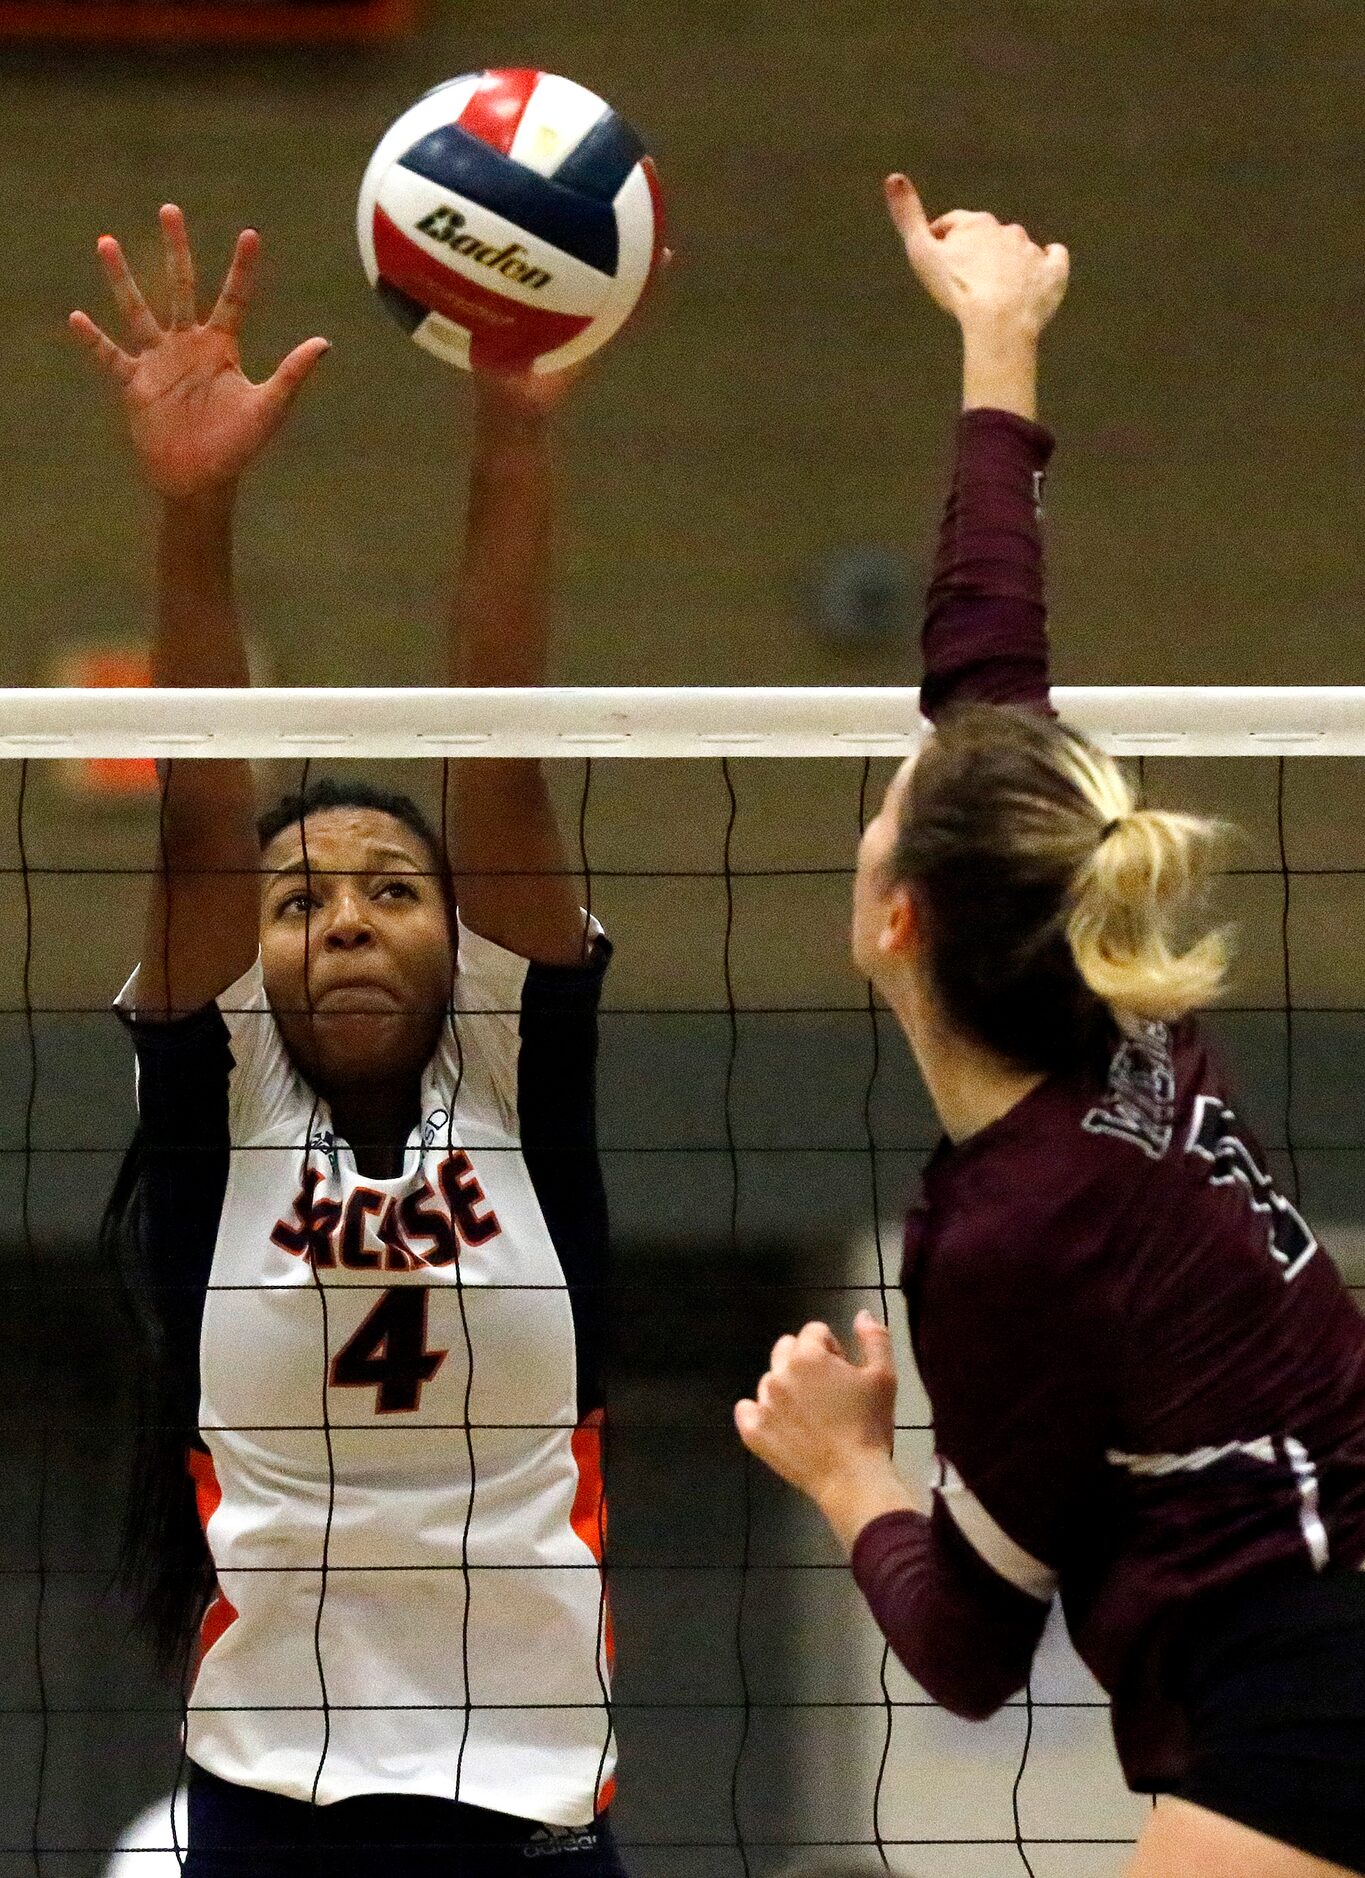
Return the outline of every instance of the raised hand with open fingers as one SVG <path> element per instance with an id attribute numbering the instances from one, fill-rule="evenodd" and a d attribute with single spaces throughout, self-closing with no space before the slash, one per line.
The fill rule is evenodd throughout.
<path id="1" fill-rule="evenodd" d="M 1070 269 L 1069 253 L 1062 244 L 1039 245 L 1019 224 L 1003 225 L 990 213 L 954 210 L 931 221 L 913 184 L 904 175 L 894 174 L 885 181 L 887 208 L 914 272 L 934 302 L 963 326 L 1009 320 L 1036 339 L 1050 322 L 1066 295 Z"/>
<path id="2" fill-rule="evenodd" d="M 205 320 L 198 317 L 194 263 L 183 214 L 177 206 L 167 204 L 160 213 L 164 257 L 166 313 L 163 320 L 152 311 L 117 239 L 102 236 L 97 251 L 121 318 L 122 345 L 80 311 L 70 315 L 70 327 L 108 380 L 120 389 L 133 445 L 146 480 L 163 496 L 181 500 L 231 488 L 279 429 L 295 396 L 329 346 L 324 338 L 311 338 L 292 350 L 264 383 L 253 384 L 241 369 L 239 335 L 253 298 L 260 239 L 253 229 L 241 233 L 217 302 Z"/>

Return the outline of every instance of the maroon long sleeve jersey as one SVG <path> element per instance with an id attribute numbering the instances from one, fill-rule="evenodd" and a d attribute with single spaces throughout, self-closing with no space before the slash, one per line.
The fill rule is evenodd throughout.
<path id="1" fill-rule="evenodd" d="M 1181 1719 L 1170 1693 L 1171 1635 L 1193 1600 L 1274 1563 L 1358 1567 L 1365 1558 L 1365 1320 L 1301 1214 L 1275 1187 L 1195 1024 L 1146 1024 L 1117 1043 L 1107 1073 L 1053 1075 L 991 1127 L 934 1153 L 907 1228 L 903 1279 L 916 1358 L 932 1407 L 936 1454 L 932 1515 L 888 1513 L 858 1536 L 852 1567 L 873 1613 L 904 1666 L 946 1708 L 984 1718 L 1025 1685 L 1052 1597 L 1058 1595 L 1077 1651 L 1111 1697 L 1118 1753 L 1131 1786 L 1156 1789 L 1179 1777 L 1186 1754 Z M 973 412 L 961 420 L 957 466 L 926 611 L 922 704 L 931 717 L 965 700 L 1050 707 L 1038 493 L 1053 441 L 1043 429 L 1002 413 Z"/>

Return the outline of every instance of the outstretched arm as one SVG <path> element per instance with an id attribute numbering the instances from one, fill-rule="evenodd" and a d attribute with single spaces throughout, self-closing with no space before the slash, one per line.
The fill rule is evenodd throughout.
<path id="1" fill-rule="evenodd" d="M 1040 337 L 1064 299 L 1070 259 L 1062 246 L 1039 247 L 1019 225 L 1003 226 L 990 214 L 954 211 L 930 223 L 911 183 L 897 174 L 886 183 L 887 205 L 914 272 L 936 303 L 959 323 L 963 342 L 963 416 L 959 426 L 957 460 L 926 607 L 921 708 L 932 719 L 957 702 L 1019 703 L 1047 710 L 1049 684 L 1040 499 L 1043 474 L 1052 454 L 1053 438 L 1036 423 Z"/>
<path id="2" fill-rule="evenodd" d="M 532 687 L 546 683 L 549 659 L 558 408 L 571 382 L 569 375 L 475 380 L 473 446 L 464 566 L 450 616 L 449 681 L 458 686 Z M 467 759 L 453 766 L 448 840 L 460 915 L 472 930 L 522 956 L 542 963 L 568 965 L 584 960 L 586 936 L 576 880 L 571 874 L 543 768 L 537 760 Z"/>
<path id="3" fill-rule="evenodd" d="M 118 388 L 140 471 L 159 499 L 152 668 L 154 684 L 180 687 L 247 685 L 249 677 L 232 584 L 233 517 L 239 478 L 278 429 L 294 397 L 327 345 L 315 338 L 295 349 L 266 383 L 254 386 L 241 372 L 238 338 L 252 295 L 258 247 L 255 231 L 242 233 L 220 296 L 206 321 L 197 317 L 194 265 L 182 213 L 169 204 L 161 210 L 168 312 L 163 322 L 151 311 L 116 239 L 103 236 L 97 248 L 121 317 L 125 347 L 117 344 L 83 313 L 72 313 L 70 324 L 109 382 Z M 142 1018 L 168 1018 L 197 1009 L 227 988 L 252 963 L 257 947 L 259 888 L 254 794 L 249 766 L 245 762 L 185 760 L 165 768 L 158 865 L 148 910 L 137 1001 Z"/>
<path id="4" fill-rule="evenodd" d="M 935 1698 L 962 1715 L 986 1716 L 1025 1683 L 1051 1595 L 1045 1567 L 1004 1534 L 946 1467 L 931 1500 L 918 1494 L 900 1477 L 893 1460 L 895 1379 L 888 1333 L 865 1311 L 856 1323 L 861 1362 L 850 1362 L 826 1325 L 815 1324 L 779 1341 L 753 1399 L 737 1405 L 735 1422 L 747 1447 L 815 1502 L 849 1553 L 859 1585 L 898 1657 Z M 935 301 L 958 321 L 963 335 L 964 393 L 957 465 L 927 607 L 922 705 L 931 718 L 954 703 L 978 701 L 1048 706 L 1047 648 L 1037 484 L 1051 451 L 1051 438 L 1035 424 L 1038 339 L 1065 295 L 1069 262 L 1064 248 L 1039 249 L 1020 228 L 1004 228 L 991 216 L 955 212 L 931 223 L 909 181 L 896 175 L 886 182 L 888 206 L 916 274 Z M 994 1432 L 1011 1420 L 1004 1410 L 991 1424 Z"/>

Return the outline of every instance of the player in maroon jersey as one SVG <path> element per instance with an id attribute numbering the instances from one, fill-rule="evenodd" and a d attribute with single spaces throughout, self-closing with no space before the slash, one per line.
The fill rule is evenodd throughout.
<path id="1" fill-rule="evenodd" d="M 863 1312 L 854 1362 L 823 1323 L 784 1338 L 736 1423 L 747 1446 L 815 1501 L 849 1549 L 857 1582 L 899 1658 L 935 1698 L 963 1716 L 986 1717 L 1024 1686 L 1054 1593 L 1079 1652 L 1111 1697 L 1116 1744 L 1131 1787 L 1163 1795 L 1139 1843 L 1129 1878 L 1299 1878 L 1365 1866 L 1365 1321 L 1309 1226 L 1268 1175 L 1191 1014 L 1218 994 L 1224 961 L 1220 935 L 1188 936 L 1218 832 L 1197 819 L 1142 809 L 1115 764 L 1051 715 L 1037 495 L 1053 441 L 1035 422 L 1037 342 L 1066 291 L 1067 256 L 983 215 L 952 214 L 930 225 L 910 184 L 891 178 L 888 201 L 917 277 L 962 327 L 966 368 L 958 463 L 927 608 L 923 705 L 937 731 L 895 778 L 861 845 L 852 950 L 903 1026 L 945 1131 L 908 1224 L 904 1277 L 915 1355 L 932 1405 L 937 1455 L 933 1492 L 921 1496 L 891 1463 L 896 1380 L 886 1330 Z"/>

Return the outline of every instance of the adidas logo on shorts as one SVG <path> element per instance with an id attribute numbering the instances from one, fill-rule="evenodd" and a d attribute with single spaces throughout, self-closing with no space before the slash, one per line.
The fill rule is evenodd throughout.
<path id="1" fill-rule="evenodd" d="M 548 1858 L 575 1852 L 591 1852 L 597 1850 L 597 1833 L 595 1824 L 581 1828 L 574 1827 L 542 1826 L 532 1835 L 523 1848 L 523 1856 L 528 1859 Z"/>

